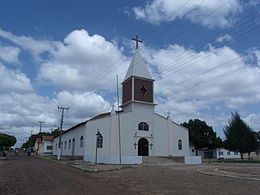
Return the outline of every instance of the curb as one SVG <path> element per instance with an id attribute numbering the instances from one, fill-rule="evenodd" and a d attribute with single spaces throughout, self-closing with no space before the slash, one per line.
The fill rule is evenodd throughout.
<path id="1" fill-rule="evenodd" d="M 234 173 L 223 171 L 219 171 L 218 169 L 214 169 L 215 173 L 211 172 L 204 171 L 200 169 L 197 169 L 196 172 L 202 174 L 213 176 L 217 176 L 230 178 L 237 179 L 245 180 L 256 181 L 260 181 L 260 177 L 258 178 L 251 178 L 256 176 L 254 175 L 249 175 L 241 174 L 233 175 L 231 174 L 235 174 Z"/>

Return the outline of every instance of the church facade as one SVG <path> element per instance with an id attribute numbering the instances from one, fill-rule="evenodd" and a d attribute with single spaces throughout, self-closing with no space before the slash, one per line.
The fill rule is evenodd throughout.
<path id="1" fill-rule="evenodd" d="M 120 111 L 115 111 L 113 108 L 111 112 L 101 114 L 71 128 L 63 133 L 61 141 L 62 155 L 75 155 L 84 156 L 84 160 L 92 162 L 116 164 L 120 163 L 125 164 L 138 164 L 142 163 L 142 156 L 189 156 L 189 146 L 188 129 L 174 122 L 168 117 L 164 117 L 155 113 L 154 92 L 154 81 L 147 67 L 137 49 L 136 50 L 122 85 L 122 103 Z M 59 137 L 55 137 L 53 143 L 53 154 L 57 156 Z M 70 141 L 70 147 L 67 145 Z"/>

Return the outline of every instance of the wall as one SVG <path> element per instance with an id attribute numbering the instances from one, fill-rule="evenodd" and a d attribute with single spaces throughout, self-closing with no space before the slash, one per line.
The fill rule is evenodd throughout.
<path id="1" fill-rule="evenodd" d="M 61 155 L 65 155 L 72 156 L 73 150 L 72 143 L 73 137 L 75 140 L 75 144 L 74 155 L 77 156 L 82 156 L 84 155 L 84 146 L 86 143 L 85 131 L 86 125 L 84 124 L 63 134 L 62 137 L 61 141 L 62 143 L 62 151 Z M 55 137 L 53 143 L 53 154 L 56 155 L 58 154 L 58 150 L 59 136 L 57 137 Z M 80 139 L 82 135 L 84 139 L 83 146 L 83 147 L 80 147 Z M 71 146 L 69 149 L 69 140 L 71 140 Z M 65 141 L 67 142 L 66 147 L 65 146 Z"/>
<path id="2" fill-rule="evenodd" d="M 216 151 L 216 158 L 222 158 L 226 159 L 231 158 L 240 158 L 240 154 L 238 151 L 236 155 L 235 152 L 230 151 L 223 148 L 217 148 Z M 223 152 L 223 155 L 220 155 L 219 152 Z M 228 155 L 228 152 L 230 152 L 230 155 Z"/>
<path id="3" fill-rule="evenodd" d="M 53 146 L 53 141 L 47 140 L 43 140 L 42 142 L 42 146 L 40 151 L 42 151 L 39 153 L 44 154 L 52 154 L 52 150 L 54 149 L 47 149 L 47 146 Z"/>

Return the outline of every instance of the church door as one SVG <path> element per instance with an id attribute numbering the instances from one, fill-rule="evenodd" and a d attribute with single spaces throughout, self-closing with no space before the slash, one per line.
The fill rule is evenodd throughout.
<path id="1" fill-rule="evenodd" d="M 141 138 L 140 140 L 139 138 L 138 145 L 138 156 L 148 156 L 149 154 L 149 149 L 148 151 L 149 147 L 148 148 L 149 144 L 149 143 L 147 139 L 143 138 Z"/>
<path id="2" fill-rule="evenodd" d="M 72 143 L 72 156 L 74 156 L 75 152 L 75 138 L 73 138 Z"/>

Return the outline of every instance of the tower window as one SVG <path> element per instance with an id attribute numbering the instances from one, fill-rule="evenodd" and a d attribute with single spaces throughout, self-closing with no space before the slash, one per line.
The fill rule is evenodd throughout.
<path id="1" fill-rule="evenodd" d="M 147 123 L 143 122 L 142 122 L 138 124 L 138 130 L 145 131 L 149 131 L 149 125 Z"/>

